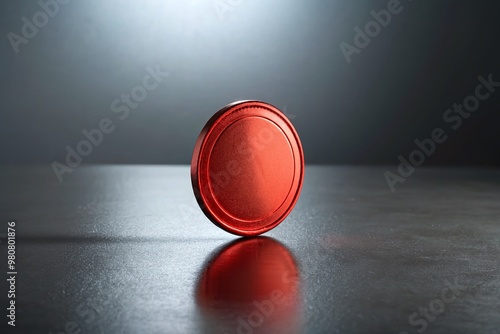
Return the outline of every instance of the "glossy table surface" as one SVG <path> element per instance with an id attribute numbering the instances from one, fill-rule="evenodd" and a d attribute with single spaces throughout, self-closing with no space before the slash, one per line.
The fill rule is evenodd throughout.
<path id="1" fill-rule="evenodd" d="M 4 307 L 0 333 L 358 333 L 500 333 L 500 171 L 484 169 L 419 169 L 392 193 L 383 175 L 385 167 L 347 167 L 307 166 L 303 190 L 296 207 L 285 221 L 262 238 L 240 239 L 217 228 L 205 217 L 194 200 L 188 166 L 81 166 L 58 182 L 50 166 L 1 167 L 1 191 L 0 260 L 5 276 L 7 271 L 7 221 L 16 220 L 16 328 L 8 326 Z M 0 285 L 2 305 L 7 305 L 8 282 L 2 278 Z"/>

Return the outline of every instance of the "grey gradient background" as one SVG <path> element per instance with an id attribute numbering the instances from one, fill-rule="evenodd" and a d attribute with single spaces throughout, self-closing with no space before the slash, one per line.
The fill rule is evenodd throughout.
<path id="1" fill-rule="evenodd" d="M 8 32 L 20 33 L 23 15 L 29 18 L 40 9 L 36 1 L 4 1 L 0 2 L 1 68 L 0 164 L 49 164 L 54 161 L 64 162 L 66 144 L 74 147 L 83 137 L 80 131 L 97 127 L 101 118 L 110 117 L 117 127 L 83 162 L 88 163 L 139 163 L 144 164 L 189 163 L 193 147 L 200 130 L 211 115 L 228 103 L 242 99 L 259 99 L 286 109 L 301 137 L 308 163 L 371 164 L 396 164 L 398 155 L 406 155 L 415 148 L 413 140 L 426 138 L 435 127 L 443 126 L 442 112 L 473 92 L 479 75 L 491 74 L 500 82 L 499 3 L 494 1 L 420 0 L 401 0 L 404 10 L 348 64 L 339 47 L 339 42 L 353 43 L 355 26 L 364 26 L 371 18 L 369 11 L 385 9 L 388 1 L 243 0 L 221 19 L 214 7 L 215 1 L 164 1 L 74 0 L 60 7 L 59 13 L 15 54 L 7 37 Z M 443 164 L 500 166 L 500 90 L 480 107 L 427 161 L 428 165 Z M 171 75 L 122 121 L 110 109 L 111 102 L 141 82 L 146 73 L 145 67 L 158 65 Z"/>

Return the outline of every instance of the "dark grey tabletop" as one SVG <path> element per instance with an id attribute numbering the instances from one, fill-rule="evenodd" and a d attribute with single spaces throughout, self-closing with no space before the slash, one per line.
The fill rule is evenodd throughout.
<path id="1" fill-rule="evenodd" d="M 7 222 L 14 220 L 16 239 L 15 328 L 7 325 L 7 279 L 1 279 L 0 290 L 4 312 L 0 333 L 264 333 L 272 331 L 281 333 L 500 333 L 500 171 L 481 169 L 419 169 L 392 193 L 383 175 L 385 167 L 307 167 L 303 190 L 298 204 L 287 219 L 263 238 L 240 239 L 217 228 L 204 216 L 193 198 L 188 166 L 81 166 L 59 183 L 50 167 L 1 167 L 1 264 L 7 278 Z"/>

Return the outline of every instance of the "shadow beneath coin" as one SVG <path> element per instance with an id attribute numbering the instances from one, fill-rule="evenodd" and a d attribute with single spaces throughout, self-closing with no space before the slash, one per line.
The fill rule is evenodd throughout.
<path id="1" fill-rule="evenodd" d="M 257 333 L 297 333 L 300 322 L 300 292 L 298 268 L 295 259 L 289 250 L 276 240 L 266 237 L 256 237 L 239 239 L 224 246 L 208 259 L 198 278 L 195 294 L 196 303 L 201 314 L 203 331 L 211 333 L 240 333 L 244 334 Z"/>

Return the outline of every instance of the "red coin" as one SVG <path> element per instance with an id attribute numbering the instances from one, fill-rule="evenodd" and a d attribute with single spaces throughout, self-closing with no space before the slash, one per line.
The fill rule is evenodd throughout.
<path id="1" fill-rule="evenodd" d="M 231 104 L 218 111 L 207 123 L 201 132 L 196 143 L 191 164 L 191 176 L 194 192 L 198 202 L 204 213 L 214 224 L 231 233 L 243 236 L 252 236 L 261 234 L 277 226 L 290 213 L 299 197 L 304 175 L 304 159 L 302 147 L 297 133 L 286 116 L 274 106 L 260 101 L 240 101 Z"/>

